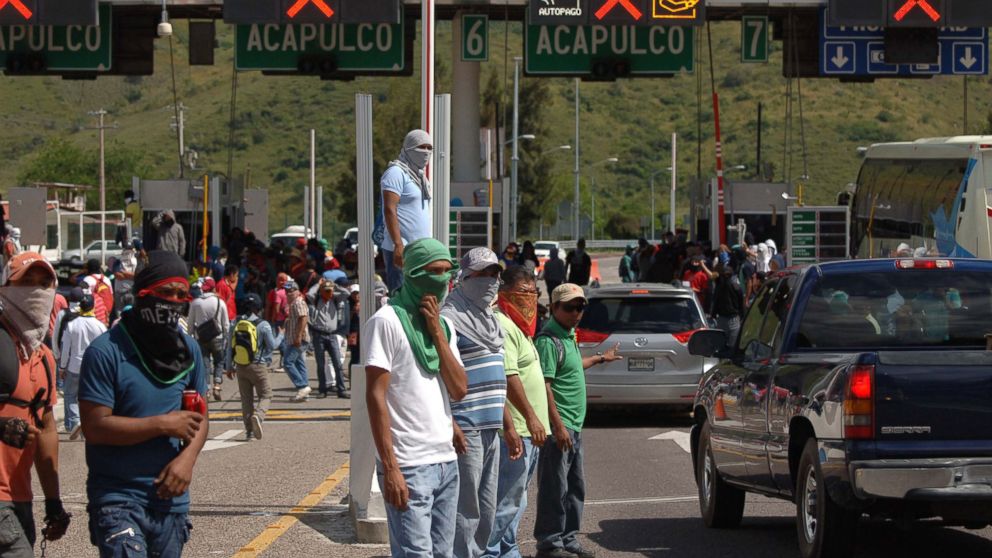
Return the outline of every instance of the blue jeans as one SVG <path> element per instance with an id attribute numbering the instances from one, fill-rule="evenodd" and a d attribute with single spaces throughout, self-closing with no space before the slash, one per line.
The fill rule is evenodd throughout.
<path id="1" fill-rule="evenodd" d="M 539 488 L 537 510 L 534 532 L 538 551 L 549 551 L 560 547 L 571 552 L 581 549 L 578 537 L 584 504 L 585 492 L 583 465 L 583 457 L 580 433 L 569 429 L 568 432 L 572 440 L 573 448 L 565 452 L 560 451 L 553 436 L 548 436 L 545 444 L 540 452 L 538 482 Z"/>
<path id="2" fill-rule="evenodd" d="M 192 527 L 185 512 L 177 513 L 161 512 L 145 508 L 135 503 L 128 502 L 89 509 L 89 526 L 91 543 L 97 547 L 101 558 L 145 558 L 152 556 L 159 558 L 181 558 L 184 544 L 188 541 Z"/>
<path id="3" fill-rule="evenodd" d="M 65 413 L 64 424 L 67 432 L 70 432 L 80 422 L 79 405 L 78 401 L 80 378 L 80 373 L 75 373 L 67 372 L 65 376 L 63 387 L 63 397 Z"/>
<path id="4" fill-rule="evenodd" d="M 200 343 L 201 352 L 205 366 L 211 366 L 212 375 L 214 384 L 223 384 L 223 376 L 226 369 L 226 342 L 222 339 L 216 339 L 206 344 Z"/>
<path id="5" fill-rule="evenodd" d="M 327 372 L 325 366 L 325 356 L 329 356 L 335 375 L 334 380 L 336 393 L 341 394 L 345 392 L 344 376 L 341 367 L 341 359 L 340 348 L 336 336 L 331 333 L 323 333 L 311 328 L 310 332 L 313 345 L 317 369 L 318 389 L 319 393 L 328 393 Z"/>
<path id="6" fill-rule="evenodd" d="M 453 556 L 453 543 L 455 532 L 455 520 L 459 488 L 459 478 L 457 462 L 453 461 L 447 463 L 406 467 L 400 468 L 409 492 L 408 507 L 406 511 L 401 511 L 387 503 L 386 510 L 392 558 L 418 557 L 449 558 Z M 377 477 L 380 488 L 385 492 L 382 464 L 377 463 Z"/>
<path id="7" fill-rule="evenodd" d="M 522 438 L 524 452 L 519 460 L 510 460 L 508 446 L 504 443 L 500 443 L 500 459 L 497 498 L 498 502 L 494 527 L 484 556 L 493 558 L 499 556 L 510 558 L 521 558 L 517 540 L 518 527 L 527 505 L 527 487 L 536 470 L 541 449 L 533 445 L 530 437 Z"/>
<path id="8" fill-rule="evenodd" d="M 454 551 L 459 558 L 477 558 L 482 555 L 488 544 L 494 525 L 496 514 L 498 474 L 500 463 L 499 447 L 501 446 L 497 428 L 464 432 L 467 452 L 458 456 L 458 463 L 460 484 L 457 511 Z"/>
<path id="9" fill-rule="evenodd" d="M 309 386 L 308 375 L 305 358 L 306 350 L 306 344 L 301 344 L 298 348 L 288 343 L 283 359 L 284 368 L 291 381 L 296 389 L 302 389 Z"/>
<path id="10" fill-rule="evenodd" d="M 403 270 L 394 266 L 393 261 L 393 251 L 383 250 L 383 255 L 386 271 L 386 276 L 385 280 L 390 296 L 403 285 Z"/>

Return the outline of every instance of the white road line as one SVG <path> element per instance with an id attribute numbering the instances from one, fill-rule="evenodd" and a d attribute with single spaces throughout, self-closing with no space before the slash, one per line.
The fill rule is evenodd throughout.
<path id="1" fill-rule="evenodd" d="M 688 432 L 676 431 L 669 431 L 649 438 L 649 440 L 672 440 L 683 450 L 687 453 L 691 453 L 691 448 L 690 435 Z"/>
<path id="2" fill-rule="evenodd" d="M 241 441 L 235 442 L 227 441 L 245 433 L 245 430 L 229 430 L 210 439 L 206 443 L 202 451 L 209 451 L 221 449 L 225 449 L 242 445 L 247 442 Z"/>
<path id="3" fill-rule="evenodd" d="M 674 503 L 690 502 L 694 502 L 698 500 L 698 496 L 684 496 L 680 497 L 656 497 L 642 498 L 620 499 L 615 499 L 593 500 L 584 502 L 586 506 L 595 505 L 609 505 L 632 504 Z"/>

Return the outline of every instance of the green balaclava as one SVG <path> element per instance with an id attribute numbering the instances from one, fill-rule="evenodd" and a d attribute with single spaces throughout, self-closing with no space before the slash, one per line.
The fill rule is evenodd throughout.
<path id="1" fill-rule="evenodd" d="M 436 346 L 427 331 L 426 321 L 420 311 L 421 300 L 424 295 L 431 294 L 435 296 L 440 306 L 448 292 L 448 286 L 458 266 L 451 258 L 448 249 L 440 242 L 432 238 L 424 238 L 411 243 L 404 248 L 403 285 L 393 295 L 390 302 L 400 321 L 419 365 L 426 373 L 437 374 L 440 370 L 440 362 Z M 433 274 L 424 270 L 425 266 L 440 260 L 448 261 L 453 265 L 450 272 L 440 275 Z M 442 319 L 442 326 L 447 340 L 451 335 L 446 323 Z"/>

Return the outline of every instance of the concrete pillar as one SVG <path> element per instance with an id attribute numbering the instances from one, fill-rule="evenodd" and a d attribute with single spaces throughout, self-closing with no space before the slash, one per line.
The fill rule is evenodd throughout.
<path id="1" fill-rule="evenodd" d="M 461 11 L 453 19 L 453 28 L 452 55 L 453 81 L 451 101 L 452 159 L 451 182 L 477 182 L 481 180 L 480 99 L 480 63 L 462 61 L 461 42 Z"/>

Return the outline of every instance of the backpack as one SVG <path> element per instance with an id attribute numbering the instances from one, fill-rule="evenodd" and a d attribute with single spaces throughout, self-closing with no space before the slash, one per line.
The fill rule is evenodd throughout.
<path id="1" fill-rule="evenodd" d="M 211 343 L 222 334 L 222 332 L 216 321 L 220 314 L 221 309 L 227 306 L 218 297 L 217 300 L 217 306 L 214 314 L 212 318 L 197 325 L 195 329 L 196 337 L 200 344 L 206 345 Z"/>
<path id="2" fill-rule="evenodd" d="M 245 317 L 241 317 L 235 326 L 232 346 L 233 362 L 238 365 L 246 366 L 254 363 L 258 350 L 258 343 L 257 326 L 260 321 L 259 319 L 252 320 Z"/>
<path id="3" fill-rule="evenodd" d="M 92 294 L 95 296 L 99 296 L 103 299 L 105 307 L 109 315 L 114 305 L 114 297 L 112 289 L 104 281 L 104 275 L 92 275 L 96 280 L 96 284 L 92 289 Z"/>
<path id="4" fill-rule="evenodd" d="M 51 366 L 47 357 L 43 356 L 42 360 L 45 371 L 47 383 L 47 388 L 40 388 L 30 402 L 13 397 L 19 380 L 20 366 L 17 347 L 12 337 L 3 326 L 0 326 L 0 404 L 10 404 L 17 407 L 29 409 L 37 427 L 42 428 L 42 413 L 46 407 L 51 405 L 53 389 L 53 376 Z"/>
<path id="5" fill-rule="evenodd" d="M 550 339 L 556 348 L 557 356 L 557 366 L 559 370 L 563 367 L 565 359 L 565 345 L 561 339 L 549 333 L 542 331 L 535 336 L 535 341 L 543 337 Z"/>

